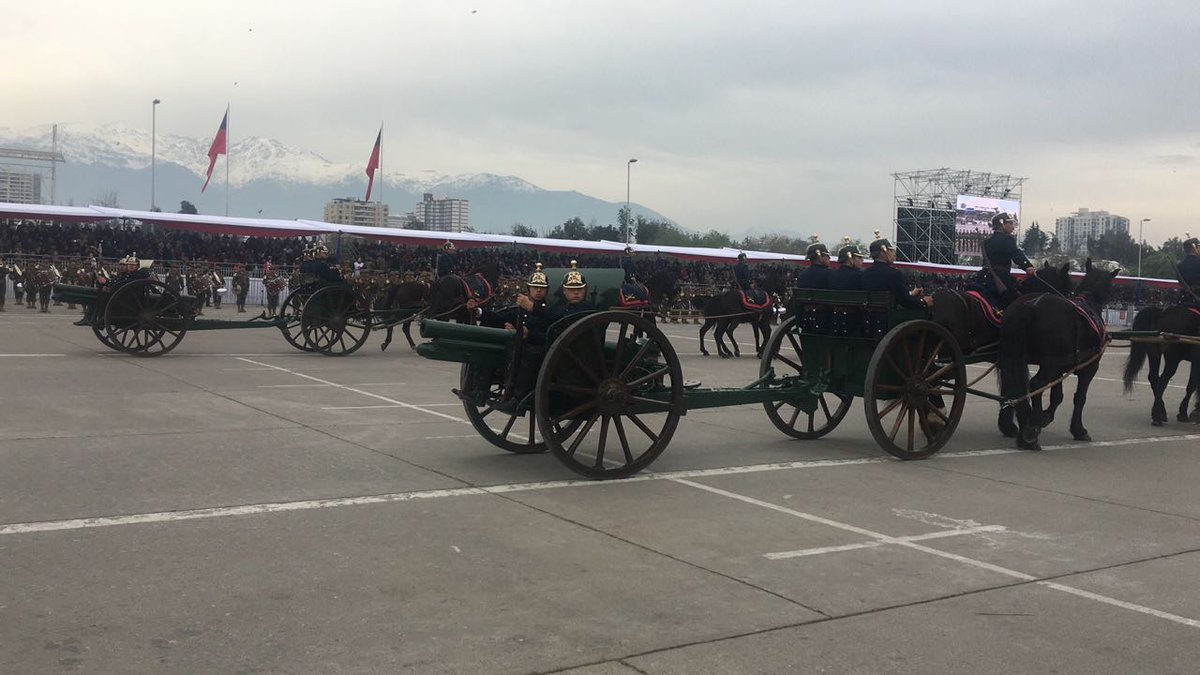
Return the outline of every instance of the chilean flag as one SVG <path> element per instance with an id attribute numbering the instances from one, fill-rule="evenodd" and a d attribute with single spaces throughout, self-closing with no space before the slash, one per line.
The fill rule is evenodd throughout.
<path id="1" fill-rule="evenodd" d="M 368 184 L 364 201 L 369 202 L 373 185 L 374 174 L 379 166 L 382 128 L 381 128 L 367 164 L 365 172 L 368 177 Z"/>
<path id="2" fill-rule="evenodd" d="M 206 175 L 206 179 L 201 191 L 203 194 L 211 178 L 216 160 L 219 155 L 227 155 L 227 135 L 228 107 L 214 139 L 208 151 L 208 155 L 210 162 Z"/>

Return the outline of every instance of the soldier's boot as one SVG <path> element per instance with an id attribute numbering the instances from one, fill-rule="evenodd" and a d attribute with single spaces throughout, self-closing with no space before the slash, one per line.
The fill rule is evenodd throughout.
<path id="1" fill-rule="evenodd" d="M 494 409 L 511 414 L 516 414 L 520 401 L 533 391 L 541 365 L 541 359 L 531 354 L 525 354 L 518 368 L 515 379 L 511 398 L 496 405 Z"/>

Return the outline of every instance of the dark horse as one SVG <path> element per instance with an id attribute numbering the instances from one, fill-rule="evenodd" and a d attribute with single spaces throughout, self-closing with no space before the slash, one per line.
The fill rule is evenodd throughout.
<path id="1" fill-rule="evenodd" d="M 1196 410 L 1188 417 L 1188 404 L 1200 381 L 1200 347 L 1186 344 L 1164 344 L 1133 341 L 1130 346 L 1130 353 L 1124 369 L 1124 389 L 1127 394 L 1131 392 L 1134 380 L 1148 356 L 1150 363 L 1148 377 L 1154 396 L 1154 401 L 1151 413 L 1153 426 L 1160 426 L 1167 422 L 1167 413 L 1163 395 L 1182 360 L 1192 361 L 1191 373 L 1184 397 L 1178 410 L 1177 421 L 1200 423 L 1200 398 L 1197 399 Z M 1155 331 L 1184 336 L 1200 336 L 1200 310 L 1182 306 L 1166 307 L 1146 307 L 1135 316 L 1132 331 Z M 1166 363 L 1160 373 L 1159 367 L 1162 360 Z"/>
<path id="2" fill-rule="evenodd" d="M 644 284 L 650 296 L 650 302 L 655 315 L 665 317 L 667 311 L 678 295 L 678 281 L 676 276 L 665 269 L 661 269 L 651 274 Z"/>
<path id="3" fill-rule="evenodd" d="M 1049 293 L 1021 297 L 1007 308 L 1001 325 L 998 361 L 1001 394 L 1007 401 L 1015 401 L 1018 429 L 1017 448 L 1040 450 L 1038 438 L 1041 429 L 1052 420 L 1053 410 L 1042 413 L 1040 397 L 1028 397 L 1029 393 L 1073 372 L 1078 379 L 1070 428 L 1073 438 L 1084 441 L 1091 440 L 1082 419 L 1088 388 L 1099 367 L 1099 359 L 1107 340 L 1099 313 L 1112 294 L 1112 281 L 1118 273 L 1092 267 L 1090 257 L 1085 264 L 1085 276 L 1071 299 Z M 1028 364 L 1036 364 L 1039 370 L 1030 380 Z"/>
<path id="4" fill-rule="evenodd" d="M 979 350 L 987 350 L 997 347 L 1000 336 L 1000 328 L 986 316 L 991 310 L 982 306 L 979 296 L 946 288 L 938 288 L 933 293 L 934 303 L 931 310 L 931 319 L 948 330 L 955 338 L 964 354 L 969 355 Z M 1021 283 L 1020 291 L 1023 296 L 1047 292 L 1065 296 L 1071 293 L 1070 263 L 1055 268 L 1047 262 L 1036 272 L 1036 278 L 1027 278 Z M 998 426 L 1002 434 L 1008 437 L 1016 437 L 1017 427 L 1014 421 L 1014 410 L 1010 407 L 1001 407 L 998 418 Z M 1063 399 L 1063 389 L 1060 383 L 1051 388 L 1049 413 L 1051 417 Z"/>
<path id="5" fill-rule="evenodd" d="M 716 328 L 714 337 L 719 355 L 723 358 L 740 355 L 740 350 L 733 336 L 733 330 L 739 323 L 749 323 L 754 332 L 756 354 L 761 357 L 762 350 L 770 336 L 774 310 L 773 304 L 769 303 L 761 310 L 749 310 L 743 306 L 741 290 L 729 290 L 712 297 L 704 304 L 703 313 L 705 320 L 699 331 L 700 339 L 700 350 L 703 355 L 709 355 L 704 344 L 704 338 L 709 329 Z M 733 347 L 733 352 L 724 344 L 723 336 L 728 337 Z"/>
<path id="6" fill-rule="evenodd" d="M 397 314 L 406 314 L 410 312 L 414 315 L 424 307 L 425 299 L 429 286 L 425 282 L 411 281 L 405 282 L 389 283 L 387 288 L 378 295 L 374 309 L 382 318 L 386 326 L 386 336 L 380 348 L 385 351 L 391 343 L 396 322 L 391 320 L 388 315 L 391 311 Z M 414 316 L 410 316 L 399 322 L 403 333 L 411 348 L 415 350 L 416 344 L 410 332 Z"/>
<path id="7" fill-rule="evenodd" d="M 430 286 L 427 293 L 427 309 L 424 316 L 425 318 L 464 323 L 473 323 L 473 313 L 469 311 L 466 304 L 468 299 L 464 278 L 457 275 L 446 275 L 434 281 Z M 501 270 L 498 260 L 492 258 L 473 271 L 470 276 L 478 274 L 489 283 L 494 293 L 497 289 Z"/>

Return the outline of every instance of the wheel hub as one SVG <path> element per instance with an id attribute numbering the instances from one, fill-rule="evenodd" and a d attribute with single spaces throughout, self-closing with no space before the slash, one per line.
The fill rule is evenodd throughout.
<path id="1" fill-rule="evenodd" d="M 597 389 L 598 406 L 604 414 L 618 414 L 624 410 L 630 397 L 630 391 L 627 385 L 619 379 L 610 378 L 603 381 Z"/>

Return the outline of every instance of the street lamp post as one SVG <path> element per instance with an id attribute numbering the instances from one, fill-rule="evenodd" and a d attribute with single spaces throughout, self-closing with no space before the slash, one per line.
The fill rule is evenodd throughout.
<path id="1" fill-rule="evenodd" d="M 639 160 L 632 158 L 627 161 L 627 193 L 625 215 L 625 222 L 624 243 L 629 244 L 630 230 L 632 218 L 630 207 L 631 165 Z"/>
<path id="2" fill-rule="evenodd" d="M 1135 304 L 1140 305 L 1142 296 L 1142 258 L 1144 243 L 1144 239 L 1143 232 L 1144 224 L 1152 220 L 1148 218 L 1144 218 L 1140 220 L 1139 229 L 1138 254 L 1138 273 L 1137 271 L 1138 280 L 1136 298 Z"/>
<path id="3" fill-rule="evenodd" d="M 151 203 L 151 211 L 156 210 L 155 180 L 156 178 L 156 113 L 157 107 L 160 103 L 160 99 L 154 98 L 152 104 L 152 174 Z"/>

